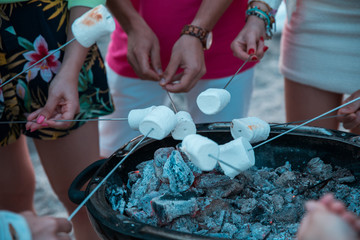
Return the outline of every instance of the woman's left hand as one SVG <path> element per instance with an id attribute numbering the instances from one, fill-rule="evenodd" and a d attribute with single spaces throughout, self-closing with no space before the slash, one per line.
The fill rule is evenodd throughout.
<path id="1" fill-rule="evenodd" d="M 360 127 L 360 100 L 358 100 L 338 110 L 338 114 L 341 115 L 346 115 L 338 118 L 339 121 L 343 123 L 343 127 L 347 129 L 352 129 L 358 127 Z M 344 102 L 345 103 L 360 97 L 360 89 L 349 96 Z"/>
<path id="2" fill-rule="evenodd" d="M 71 76 L 67 73 L 60 73 L 60 71 L 50 84 L 48 95 L 48 98 L 45 106 L 31 113 L 27 118 L 28 122 L 26 125 L 26 129 L 32 132 L 41 128 L 46 128 L 50 127 L 53 128 L 64 129 L 68 128 L 71 124 L 71 122 L 59 122 L 53 120 L 69 120 L 74 119 L 75 114 L 79 112 L 80 108 L 79 105 L 79 101 L 77 81 L 71 80 L 70 79 L 75 77 L 77 80 L 79 76 Z"/>

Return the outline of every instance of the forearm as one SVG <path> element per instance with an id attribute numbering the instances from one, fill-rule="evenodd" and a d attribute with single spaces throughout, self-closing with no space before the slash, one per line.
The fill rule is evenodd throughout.
<path id="1" fill-rule="evenodd" d="M 130 0 L 107 0 L 107 6 L 108 8 L 116 19 L 127 34 L 128 34 L 134 29 L 146 23 L 135 8 Z"/>
<path id="2" fill-rule="evenodd" d="M 209 31 L 211 31 L 220 18 L 229 6 L 231 4 L 232 0 L 203 0 L 199 9 L 195 17 L 191 23 L 193 25 L 201 27 Z"/>
<path id="3" fill-rule="evenodd" d="M 63 61 L 61 67 L 61 69 L 66 69 L 66 72 L 69 73 L 73 74 L 75 77 L 79 73 L 87 55 L 89 49 L 82 46 L 79 42 L 75 41 L 74 41 L 67 46 L 66 45 Z M 68 28 L 67 41 L 69 41 L 74 38 L 74 36 L 71 29 L 71 26 L 75 20 L 91 8 L 81 6 L 77 6 L 72 8 L 71 7 L 70 13 L 69 24 Z M 77 78 L 76 81 L 78 80 Z"/>

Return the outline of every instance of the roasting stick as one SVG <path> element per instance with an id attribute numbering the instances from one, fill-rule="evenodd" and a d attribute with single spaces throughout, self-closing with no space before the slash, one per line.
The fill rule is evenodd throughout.
<path id="1" fill-rule="evenodd" d="M 77 39 L 73 38 L 53 51 L 52 51 L 47 55 L 39 60 L 22 71 L 3 83 L 1 83 L 0 87 L 2 87 L 6 84 L 13 80 L 36 65 L 40 63 L 44 60 L 51 56 L 52 55 L 68 45 L 75 40 Z"/>
<path id="2" fill-rule="evenodd" d="M 270 126 L 272 127 L 277 127 L 286 126 L 299 123 L 305 122 L 312 119 L 306 119 L 308 120 L 303 120 L 290 122 L 278 124 L 274 124 Z M 337 115 L 325 116 L 318 119 L 319 120 L 325 119 L 329 119 L 333 118 L 346 116 L 346 114 L 339 114 Z"/>
<path id="3" fill-rule="evenodd" d="M 250 59 L 252 56 L 251 54 L 246 60 L 239 68 L 236 72 L 230 79 L 224 87 L 223 89 L 227 89 L 226 88 L 235 77 L 245 65 Z"/>
<path id="4" fill-rule="evenodd" d="M 69 221 L 73 220 L 72 219 L 77 213 L 86 203 L 100 187 L 115 171 L 116 169 L 120 167 L 120 166 L 127 158 L 145 139 L 154 129 L 153 127 L 146 135 L 144 135 L 142 139 L 133 147 L 119 163 L 107 174 L 104 178 L 89 194 L 79 205 L 71 214 L 67 219 Z"/>
<path id="5" fill-rule="evenodd" d="M 208 156 L 218 161 L 218 162 L 228 166 L 239 172 L 243 172 L 243 170 L 239 169 L 228 163 L 210 154 L 208 154 Z"/>
<path id="6" fill-rule="evenodd" d="M 176 114 L 178 112 L 176 108 L 173 100 L 169 92 L 167 91 L 166 91 L 171 103 L 173 108 Z"/>
<path id="7" fill-rule="evenodd" d="M 248 149 L 248 151 L 252 150 L 263 145 L 280 137 L 303 126 L 309 123 L 319 119 L 329 114 L 330 113 L 335 111 L 341 108 L 359 100 L 360 100 L 360 97 L 357 98 L 352 100 L 333 109 L 328 111 L 328 112 L 322 114 L 305 122 L 284 132 L 278 135 L 263 142 L 257 145 L 250 149 Z"/>
<path id="8" fill-rule="evenodd" d="M 86 122 L 103 121 L 125 121 L 129 119 L 127 118 L 110 118 L 102 119 L 96 118 L 98 119 L 62 119 L 52 120 L 50 121 L 61 122 Z M 0 124 L 5 124 L 26 123 L 30 122 L 37 123 L 34 119 L 34 121 L 28 121 L 25 120 L 21 121 L 1 121 Z"/>

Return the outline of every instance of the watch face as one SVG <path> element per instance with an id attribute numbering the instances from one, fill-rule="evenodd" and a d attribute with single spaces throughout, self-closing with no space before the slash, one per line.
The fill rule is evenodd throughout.
<path id="1" fill-rule="evenodd" d="M 206 49 L 209 49 L 210 48 L 212 44 L 213 38 L 212 32 L 209 32 L 206 40 Z"/>

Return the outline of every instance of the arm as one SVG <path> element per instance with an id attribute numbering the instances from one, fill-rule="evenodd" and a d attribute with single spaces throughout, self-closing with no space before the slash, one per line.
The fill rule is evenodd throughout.
<path id="1" fill-rule="evenodd" d="M 158 38 L 144 20 L 135 9 L 130 0 L 107 0 L 107 6 L 125 31 L 128 37 L 128 50 L 127 57 L 130 64 L 139 78 L 148 80 L 159 81 L 162 73 L 162 69 L 160 57 L 160 48 Z"/>
<path id="2" fill-rule="evenodd" d="M 45 106 L 30 114 L 27 119 L 28 121 L 32 121 L 36 119 L 37 123 L 29 122 L 26 125 L 26 129 L 32 131 L 45 127 L 62 128 L 66 128 L 70 126 L 71 122 L 55 122 L 50 119 L 73 119 L 75 115 L 79 110 L 78 83 L 79 73 L 86 57 L 88 49 L 83 47 L 76 40 L 66 47 L 62 64 L 58 73 L 52 81 L 49 87 L 48 98 Z M 74 20 L 86 12 L 90 8 L 79 6 L 71 8 L 69 26 L 73 23 Z M 70 40 L 74 37 L 71 31 L 71 27 L 68 28 L 67 40 Z"/>
<path id="3" fill-rule="evenodd" d="M 172 51 L 171 59 L 165 71 L 162 79 L 160 85 L 167 90 L 173 92 L 186 92 L 195 86 L 197 82 L 206 72 L 206 70 L 203 47 L 200 41 L 195 37 L 188 35 L 182 35 L 174 45 Z M 232 2 L 231 0 L 203 0 L 201 5 L 196 15 L 191 24 L 202 28 L 211 31 L 222 15 Z M 175 75 L 175 74 L 179 68 L 183 69 L 182 73 Z"/>
<path id="4" fill-rule="evenodd" d="M 260 60 L 268 49 L 264 42 L 264 39 L 267 38 L 266 33 L 266 25 L 264 21 L 258 17 L 253 15 L 247 17 L 247 23 L 232 43 L 231 47 L 235 56 L 243 60 L 248 59 L 252 54 L 251 60 L 256 61 Z M 275 15 L 282 1 L 283 0 L 273 0 L 255 1 L 249 0 L 249 7 L 257 7 L 265 12 L 269 12 L 273 15 Z"/>

